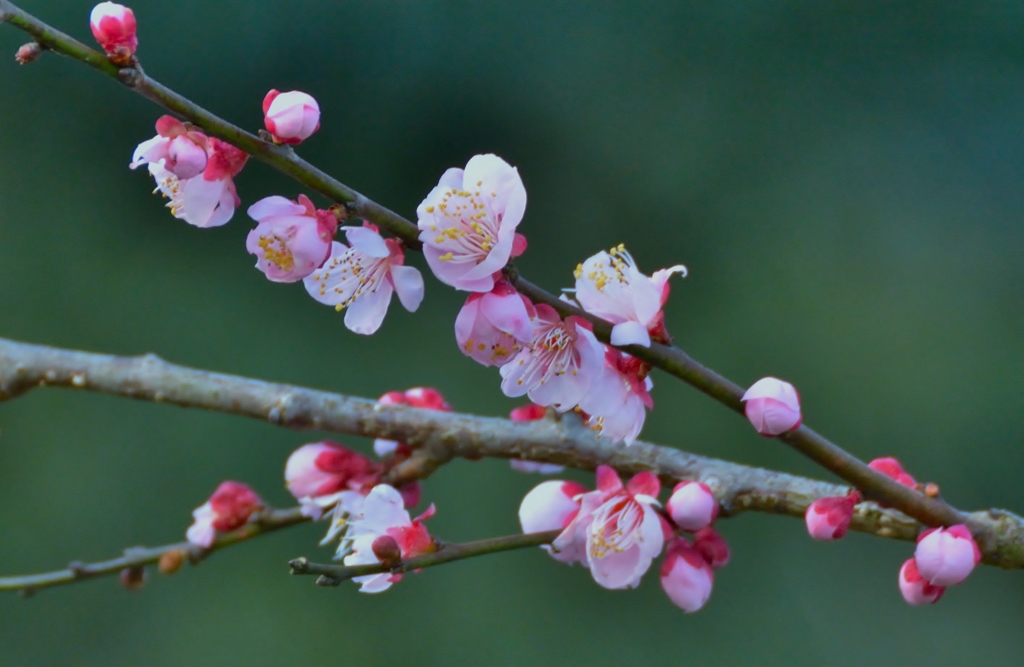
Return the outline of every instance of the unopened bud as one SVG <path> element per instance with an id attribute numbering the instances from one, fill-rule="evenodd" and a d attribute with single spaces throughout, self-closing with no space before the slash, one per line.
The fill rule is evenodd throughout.
<path id="1" fill-rule="evenodd" d="M 396 540 L 392 537 L 388 535 L 382 535 L 374 540 L 371 547 L 374 554 L 382 565 L 390 569 L 397 567 L 401 564 L 402 558 L 401 550 Z"/>
<path id="2" fill-rule="evenodd" d="M 90 15 L 90 26 L 95 38 L 114 63 L 121 65 L 129 64 L 138 46 L 138 41 L 136 33 L 136 20 L 132 10 L 122 5 L 110 2 L 102 2 L 95 6 Z"/>
<path id="3" fill-rule="evenodd" d="M 793 385 L 773 377 L 766 377 L 756 382 L 746 391 L 741 399 L 745 404 L 744 408 L 746 417 L 760 434 L 769 437 L 774 437 L 796 429 L 801 425 L 802 419 L 799 396 Z"/>
<path id="4" fill-rule="evenodd" d="M 923 491 L 925 495 L 931 498 L 937 498 L 940 494 L 940 489 L 938 485 L 929 481 L 924 487 Z"/>
<path id="5" fill-rule="evenodd" d="M 144 568 L 140 566 L 134 566 L 125 568 L 120 571 L 120 582 L 122 587 L 127 590 L 132 591 L 141 589 L 145 583 L 146 577 L 146 573 Z"/>
<path id="6" fill-rule="evenodd" d="M 712 527 L 708 526 L 694 533 L 694 546 L 712 568 L 717 569 L 726 566 L 730 559 L 730 549 L 723 537 L 715 531 Z"/>
<path id="7" fill-rule="evenodd" d="M 178 571 L 182 566 L 186 557 L 185 553 L 180 549 L 173 549 L 162 554 L 158 562 L 158 569 L 162 574 L 169 575 Z"/>
<path id="8" fill-rule="evenodd" d="M 34 41 L 23 45 L 17 50 L 15 58 L 18 63 L 23 65 L 35 61 L 42 52 L 43 48 L 39 43 Z"/>
<path id="9" fill-rule="evenodd" d="M 829 497 L 818 499 L 811 504 L 806 511 L 805 518 L 808 531 L 811 537 L 817 540 L 832 540 L 841 538 L 846 534 L 852 520 L 855 505 L 859 502 L 860 494 L 855 491 L 843 497 Z"/>

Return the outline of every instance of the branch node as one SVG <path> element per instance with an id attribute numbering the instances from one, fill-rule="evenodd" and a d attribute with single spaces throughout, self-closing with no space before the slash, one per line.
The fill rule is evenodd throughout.
<path id="1" fill-rule="evenodd" d="M 67 568 L 75 578 L 79 578 L 84 576 L 86 574 L 85 569 L 85 565 L 81 560 L 70 561 Z"/>
<path id="2" fill-rule="evenodd" d="M 294 575 L 297 574 L 304 574 L 308 573 L 309 560 L 305 557 L 299 557 L 288 562 L 290 569 L 290 574 Z"/>
<path id="3" fill-rule="evenodd" d="M 315 582 L 317 586 L 324 587 L 335 587 L 339 586 L 341 582 L 339 580 L 327 575 L 320 575 Z"/>
<path id="4" fill-rule="evenodd" d="M 140 68 L 132 67 L 125 67 L 118 70 L 118 78 L 121 83 L 131 88 L 136 88 L 141 83 L 143 76 Z"/>

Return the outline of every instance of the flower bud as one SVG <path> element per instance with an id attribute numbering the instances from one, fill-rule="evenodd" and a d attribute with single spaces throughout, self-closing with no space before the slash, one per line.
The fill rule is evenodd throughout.
<path id="1" fill-rule="evenodd" d="M 701 482 L 684 481 L 676 485 L 666 505 L 666 509 L 675 524 L 682 529 L 690 531 L 697 531 L 710 525 L 718 515 L 718 504 L 708 486 Z"/>
<path id="2" fill-rule="evenodd" d="M 916 488 L 917 484 L 916 480 L 904 470 L 901 464 L 896 458 L 890 457 L 885 457 L 872 460 L 867 466 L 891 478 L 901 484 L 911 488 Z"/>
<path id="3" fill-rule="evenodd" d="M 406 405 L 422 409 L 451 411 L 451 407 L 437 389 L 426 387 L 415 387 L 404 392 L 400 391 L 391 391 L 386 393 L 378 399 L 377 404 L 382 405 Z M 374 450 L 377 455 L 382 458 L 395 454 L 399 447 L 399 442 L 379 438 L 374 441 Z"/>
<path id="4" fill-rule="evenodd" d="M 663 589 L 671 601 L 688 613 L 696 612 L 705 605 L 711 594 L 713 583 L 713 571 L 704 558 L 689 542 L 682 538 L 678 538 L 669 543 L 664 561 L 660 570 L 660 580 Z"/>
<path id="5" fill-rule="evenodd" d="M 935 603 L 941 598 L 945 591 L 945 587 L 930 584 L 920 575 L 915 558 L 911 558 L 904 563 L 899 572 L 899 588 L 906 602 L 912 606 L 916 606 Z"/>
<path id="6" fill-rule="evenodd" d="M 186 534 L 188 541 L 202 548 L 209 548 L 216 538 L 216 533 L 231 531 L 245 524 L 253 513 L 262 506 L 262 502 L 251 488 L 238 482 L 226 481 L 218 487 L 208 502 L 193 511 L 194 523 L 189 528 Z"/>
<path id="7" fill-rule="evenodd" d="M 126 64 L 137 49 L 138 43 L 136 32 L 136 21 L 132 10 L 122 5 L 111 2 L 101 2 L 94 7 L 90 16 L 90 28 L 96 40 L 112 60 L 121 64 Z"/>
<path id="8" fill-rule="evenodd" d="M 374 482 L 379 475 L 379 465 L 362 455 L 331 441 L 324 441 L 303 445 L 291 454 L 286 464 L 285 479 L 289 492 L 297 499 L 330 495 L 346 489 L 356 489 Z"/>
<path id="9" fill-rule="evenodd" d="M 930 529 L 919 536 L 915 554 L 915 558 L 920 575 L 929 583 L 935 586 L 948 586 L 961 583 L 981 560 L 981 553 L 968 528 L 963 523 L 947 528 Z"/>
<path id="10" fill-rule="evenodd" d="M 815 539 L 824 541 L 838 539 L 844 536 L 848 530 L 853 517 L 854 507 L 860 499 L 859 493 L 853 492 L 846 496 L 821 498 L 813 502 L 808 508 L 805 514 L 806 525 L 810 536 Z"/>
<path id="11" fill-rule="evenodd" d="M 130 591 L 135 591 L 140 589 L 144 586 L 146 579 L 146 573 L 144 568 L 140 566 L 132 566 L 120 570 L 120 583 L 123 588 Z"/>
<path id="12" fill-rule="evenodd" d="M 580 507 L 579 497 L 588 490 L 578 483 L 558 480 L 549 480 L 541 483 L 526 494 L 519 509 L 519 517 L 523 533 L 530 533 L 565 529 L 578 514 Z M 572 563 L 584 558 L 584 545 L 573 544 L 556 552 L 547 546 L 543 547 L 557 560 L 567 563 Z"/>
<path id="13" fill-rule="evenodd" d="M 516 422 L 523 422 L 539 420 L 545 418 L 547 414 L 547 408 L 543 406 L 535 404 L 529 404 L 527 405 L 518 407 L 513 409 L 510 413 L 510 420 Z"/>
<path id="14" fill-rule="evenodd" d="M 173 574 L 181 568 L 186 558 L 184 551 L 180 549 L 172 549 L 162 554 L 158 562 L 158 570 L 163 574 L 168 575 Z"/>
<path id="15" fill-rule="evenodd" d="M 727 565 L 730 559 L 730 549 L 723 537 L 709 526 L 697 531 L 694 535 L 694 546 L 712 568 L 718 569 Z"/>
<path id="16" fill-rule="evenodd" d="M 766 377 L 756 382 L 746 391 L 741 400 L 745 403 L 745 414 L 751 423 L 760 434 L 769 437 L 774 437 L 799 428 L 802 421 L 799 396 L 793 385 L 772 377 Z"/>
<path id="17" fill-rule="evenodd" d="M 22 45 L 17 51 L 15 57 L 16 61 L 22 65 L 30 63 L 36 60 L 42 52 L 42 46 L 37 42 L 33 41 Z"/>
<path id="18" fill-rule="evenodd" d="M 319 127 L 320 112 L 318 104 L 313 97 L 305 93 L 297 91 L 282 93 L 276 90 L 270 90 L 263 101 L 266 128 L 278 143 L 289 144 L 298 144 L 313 134 Z"/>
<path id="19" fill-rule="evenodd" d="M 372 552 L 382 565 L 390 569 L 397 567 L 401 564 L 402 558 L 402 551 L 398 543 L 395 538 L 389 535 L 381 535 L 374 540 L 371 545 Z"/>

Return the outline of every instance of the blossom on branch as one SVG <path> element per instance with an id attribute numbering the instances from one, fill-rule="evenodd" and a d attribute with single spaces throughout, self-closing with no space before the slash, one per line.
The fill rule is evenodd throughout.
<path id="1" fill-rule="evenodd" d="M 902 596 L 909 605 L 916 606 L 937 603 L 946 590 L 943 586 L 932 585 L 920 575 L 915 558 L 911 558 L 904 563 L 899 572 L 899 586 Z"/>
<path id="2" fill-rule="evenodd" d="M 197 227 L 206 228 L 220 226 L 230 221 L 235 209 L 240 203 L 233 179 L 242 169 L 248 157 L 246 152 L 210 136 L 206 167 L 201 174 L 192 178 L 182 179 L 167 169 L 164 160 L 149 163 L 148 167 L 157 184 L 157 190 L 170 200 L 167 205 L 173 216 Z"/>
<path id="3" fill-rule="evenodd" d="M 553 549 L 560 552 L 583 548 L 587 564 L 595 581 L 601 586 L 611 589 L 635 588 L 655 558 L 661 553 L 665 538 L 662 520 L 654 508 L 660 488 L 658 478 L 650 472 L 638 473 L 625 486 L 614 469 L 603 465 L 597 467 L 597 490 L 582 495 L 579 512 L 552 544 Z"/>
<path id="4" fill-rule="evenodd" d="M 519 518 L 523 533 L 540 532 L 565 529 L 576 517 L 580 508 L 580 497 L 588 491 L 585 487 L 575 482 L 556 480 L 548 480 L 535 487 L 523 498 L 519 510 Z M 557 549 L 548 544 L 542 546 L 553 558 L 565 563 L 585 562 L 585 543 L 570 541 L 564 543 Z"/>
<path id="5" fill-rule="evenodd" d="M 145 164 L 160 163 L 164 169 L 180 179 L 190 179 L 202 174 L 207 165 L 210 142 L 207 136 L 201 132 L 191 129 L 183 123 L 170 115 L 164 115 L 156 121 L 157 136 L 138 144 L 129 167 L 133 169 Z"/>
<path id="6" fill-rule="evenodd" d="M 319 519 L 325 509 L 332 507 L 339 503 L 352 503 L 357 495 L 361 498 L 378 482 L 382 471 L 381 466 L 362 455 L 329 440 L 303 445 L 290 455 L 287 461 L 284 475 L 288 490 L 302 505 L 303 513 L 315 520 Z"/>
<path id="7" fill-rule="evenodd" d="M 615 346 L 634 344 L 649 347 L 652 333 L 663 342 L 667 341 L 662 308 L 669 295 L 668 279 L 674 272 L 686 276 L 686 266 L 679 265 L 657 271 L 651 278 L 640 272 L 631 256 L 622 244 L 607 252 L 601 251 L 576 267 L 575 297 L 586 311 L 613 324 L 610 341 Z"/>
<path id="8" fill-rule="evenodd" d="M 362 504 L 360 510 L 349 519 L 349 527 L 347 537 L 349 553 L 344 558 L 343 563 L 348 566 L 382 562 L 374 548 L 375 542 L 380 552 L 384 544 L 377 540 L 383 536 L 392 538 L 400 551 L 402 560 L 433 552 L 437 548 L 422 522 L 434 515 L 435 509 L 432 504 L 422 515 L 410 520 L 410 514 L 404 507 L 400 493 L 390 485 L 382 484 L 373 488 Z M 360 592 L 371 593 L 382 592 L 401 579 L 403 574 L 382 573 L 353 578 L 355 582 L 361 584 Z"/>
<path id="9" fill-rule="evenodd" d="M 694 533 L 694 546 L 712 569 L 718 569 L 728 564 L 731 555 L 729 546 L 723 537 L 709 525 Z"/>
<path id="10" fill-rule="evenodd" d="M 663 589 L 671 601 L 688 613 L 696 612 L 705 605 L 711 594 L 714 576 L 711 567 L 700 552 L 684 538 L 674 538 L 668 545 L 665 558 L 660 569 L 660 581 Z"/>
<path id="11" fill-rule="evenodd" d="M 904 469 L 902 465 L 896 458 L 890 457 L 883 457 L 872 460 L 867 466 L 893 479 L 899 483 L 910 488 L 917 488 L 917 481 L 908 473 Z"/>
<path id="12" fill-rule="evenodd" d="M 470 294 L 456 318 L 455 327 L 456 339 L 463 354 L 486 366 L 501 366 L 533 339 L 536 314 L 536 309 L 526 297 L 520 294 L 506 280 L 498 280 L 490 292 Z"/>
<path id="13" fill-rule="evenodd" d="M 387 392 L 377 400 L 379 405 L 405 405 L 422 409 L 446 411 L 451 411 L 451 407 L 437 389 L 426 387 L 414 387 L 404 392 L 398 391 Z M 400 448 L 400 442 L 379 438 L 374 441 L 374 451 L 380 457 L 385 457 L 393 454 Z M 411 506 L 417 503 L 406 504 Z"/>
<path id="14" fill-rule="evenodd" d="M 473 156 L 464 169 L 453 168 L 446 171 L 438 183 L 417 208 L 418 223 L 425 259 L 439 280 L 459 290 L 478 292 L 490 292 L 495 284 L 494 274 L 501 271 L 511 257 L 518 256 L 525 248 L 525 239 L 515 232 L 525 213 L 526 192 L 517 170 L 495 154 Z"/>
<path id="15" fill-rule="evenodd" d="M 500 369 L 503 393 L 510 397 L 528 396 L 536 404 L 553 407 L 561 412 L 571 409 L 580 402 L 604 367 L 604 347 L 594 336 L 587 321 L 574 315 L 563 320 L 553 308 L 545 304 L 536 305 L 536 317 L 533 339 Z"/>
<path id="16" fill-rule="evenodd" d="M 111 2 L 101 2 L 94 7 L 90 15 L 90 26 L 93 36 L 114 63 L 123 65 L 128 64 L 136 51 L 138 44 L 136 31 L 137 27 L 135 16 L 131 9 L 122 5 Z"/>
<path id="17" fill-rule="evenodd" d="M 633 443 L 641 431 L 645 421 L 647 409 L 653 408 L 653 400 L 650 394 L 654 384 L 648 375 L 649 367 L 639 360 L 612 347 L 603 346 L 605 361 L 601 372 L 594 377 L 589 390 L 579 402 L 579 407 L 588 416 L 587 423 L 595 432 L 614 441 L 624 441 L 628 446 Z"/>
<path id="18" fill-rule="evenodd" d="M 959 524 L 946 528 L 933 528 L 924 532 L 919 536 L 914 558 L 921 576 L 931 584 L 937 586 L 948 586 L 961 583 L 981 560 L 981 554 L 978 546 L 966 525 Z"/>
<path id="19" fill-rule="evenodd" d="M 400 302 L 410 312 L 416 311 L 423 299 L 424 287 L 422 276 L 414 267 L 403 266 L 404 253 L 400 242 L 394 239 L 383 239 L 375 225 L 364 223 L 363 227 L 343 227 L 350 246 L 334 241 L 328 260 L 321 267 L 303 280 L 307 291 L 319 303 L 333 306 L 339 311 L 347 309 L 344 325 L 354 333 L 368 335 L 377 331 L 383 322 L 393 293 L 397 293 Z"/>
<path id="20" fill-rule="evenodd" d="M 264 121 L 266 129 L 270 132 L 276 142 L 284 144 L 299 144 L 319 129 L 320 111 L 318 103 L 311 95 L 298 91 L 282 93 L 276 90 L 270 90 L 263 100 Z"/>
<path id="21" fill-rule="evenodd" d="M 845 496 L 819 498 L 809 505 L 805 513 L 805 522 L 810 536 L 814 539 L 824 541 L 839 539 L 847 533 L 853 517 L 855 506 L 861 499 L 859 492 L 854 490 Z"/>
<path id="22" fill-rule="evenodd" d="M 330 255 L 332 240 L 337 229 L 338 222 L 336 216 L 328 210 L 318 210 L 305 195 L 299 195 L 297 202 L 278 196 L 267 197 L 253 204 L 248 210 L 248 215 L 260 224 L 248 234 L 246 246 L 249 253 L 257 256 L 256 268 L 263 272 L 269 280 L 276 282 L 295 282 L 304 278 L 323 265 Z"/>
<path id="23" fill-rule="evenodd" d="M 564 466 L 560 465 L 521 459 L 509 459 L 510 468 L 518 472 L 542 474 L 556 474 L 564 471 Z M 536 404 L 529 404 L 512 409 L 510 413 L 510 420 L 514 422 L 526 422 L 544 419 L 547 415 L 547 408 Z"/>
<path id="24" fill-rule="evenodd" d="M 231 531 L 245 524 L 253 513 L 262 507 L 263 503 L 254 491 L 247 485 L 231 481 L 226 481 L 219 485 L 207 503 L 193 511 L 194 523 L 187 529 L 186 536 L 188 541 L 202 548 L 209 548 L 213 544 L 217 533 Z"/>
<path id="25" fill-rule="evenodd" d="M 751 423 L 760 434 L 769 437 L 774 437 L 799 428 L 802 418 L 799 397 L 793 385 L 773 377 L 765 377 L 755 383 L 746 391 L 741 399 L 745 404 L 745 414 Z"/>
<path id="26" fill-rule="evenodd" d="M 666 509 L 673 522 L 679 527 L 688 531 L 697 531 L 711 525 L 717 516 L 719 509 L 718 503 L 709 487 L 702 482 L 684 481 L 676 485 L 666 505 Z"/>

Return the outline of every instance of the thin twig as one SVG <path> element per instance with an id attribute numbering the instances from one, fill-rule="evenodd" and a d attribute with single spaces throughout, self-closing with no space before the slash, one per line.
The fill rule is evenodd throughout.
<path id="1" fill-rule="evenodd" d="M 156 547 L 133 547 L 125 549 L 122 556 L 111 560 L 88 563 L 73 562 L 65 569 L 44 573 L 16 576 L 0 577 L 0 591 L 18 591 L 25 595 L 30 595 L 39 589 L 81 582 L 89 579 L 116 574 L 127 568 L 138 568 L 156 563 L 167 554 L 177 551 L 186 559 L 195 565 L 213 552 L 288 527 L 310 520 L 301 513 L 300 507 L 280 510 L 267 510 L 257 515 L 248 523 L 237 530 L 219 535 L 210 548 L 204 549 L 188 542 L 182 542 Z"/>
<path id="2" fill-rule="evenodd" d="M 818 498 L 845 494 L 849 488 L 769 470 L 755 468 L 642 442 L 626 447 L 595 436 L 575 415 L 520 424 L 504 419 L 382 405 L 370 400 L 294 386 L 187 368 L 168 363 L 153 355 L 122 357 L 60 349 L 0 339 L 0 401 L 7 400 L 37 387 L 58 386 L 246 416 L 297 429 L 313 429 L 401 441 L 415 449 L 412 457 L 392 470 L 387 480 L 396 485 L 425 477 L 455 457 L 473 460 L 485 457 L 534 460 L 588 470 L 604 463 L 627 475 L 651 470 L 667 484 L 683 480 L 700 480 L 711 486 L 727 517 L 748 510 L 802 517 L 810 503 Z M 986 562 L 1008 568 L 1024 568 L 1024 519 L 1000 509 L 971 513 L 967 519 L 980 536 Z M 867 501 L 858 505 L 852 529 L 885 537 L 914 540 L 923 525 L 894 510 Z"/>
<path id="3" fill-rule="evenodd" d="M 458 544 L 444 544 L 435 552 L 405 560 L 396 566 L 390 567 L 379 563 L 350 566 L 314 563 L 303 557 L 290 561 L 291 573 L 299 575 L 320 575 L 324 580 L 321 585 L 334 585 L 357 577 L 388 572 L 396 574 L 404 573 L 469 558 L 507 551 L 539 546 L 551 543 L 561 532 L 556 530 L 544 532 L 505 536 Z"/>
<path id="4" fill-rule="evenodd" d="M 352 214 L 374 222 L 406 242 L 410 247 L 419 248 L 418 229 L 414 223 L 346 186 L 296 155 L 291 148 L 274 145 L 217 116 L 145 75 L 141 67 L 120 69 L 109 63 L 103 55 L 50 26 L 5 0 L 0 0 L 0 11 L 6 21 L 29 33 L 43 46 L 86 63 L 160 105 L 201 126 L 206 132 L 233 144 L 334 201 L 345 204 Z M 861 490 L 866 497 L 894 507 L 927 525 L 949 525 L 968 521 L 967 517 L 939 499 L 922 495 L 869 468 L 865 463 L 806 426 L 779 439 Z M 653 343 L 650 347 L 622 346 L 623 350 L 683 380 L 733 410 L 741 412 L 740 399 L 742 388 L 697 362 L 678 347 Z M 519 291 L 535 301 L 552 305 L 563 314 L 577 314 L 595 323 L 595 333 L 606 343 L 609 339 L 609 327 L 607 323 L 577 309 L 520 277 L 513 266 L 505 270 Z M 971 527 L 976 531 L 985 531 L 987 526 L 975 523 Z M 993 536 L 977 534 L 982 541 L 989 541 Z"/>

